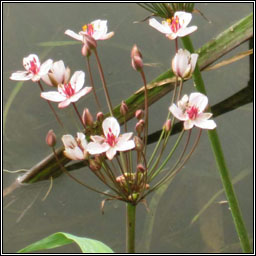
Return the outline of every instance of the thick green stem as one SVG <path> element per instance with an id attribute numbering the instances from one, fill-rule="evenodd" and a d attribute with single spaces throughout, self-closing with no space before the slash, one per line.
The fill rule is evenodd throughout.
<path id="1" fill-rule="evenodd" d="M 230 177 L 228 168 L 227 168 L 224 156 L 218 135 L 216 129 L 208 131 L 208 135 L 220 174 L 223 186 L 228 200 L 236 230 L 238 234 L 242 248 L 245 253 L 252 253 L 249 242 L 248 235 L 239 207 L 238 201 L 236 197 Z M 193 77 L 196 88 L 200 93 L 206 94 L 206 90 L 204 84 L 198 65 L 197 65 L 194 72 Z M 183 46 L 192 53 L 194 52 L 194 48 L 192 42 L 188 36 L 182 38 Z"/>
<path id="2" fill-rule="evenodd" d="M 135 253 L 135 230 L 136 212 L 136 205 L 134 205 L 130 203 L 126 203 L 126 253 Z"/>

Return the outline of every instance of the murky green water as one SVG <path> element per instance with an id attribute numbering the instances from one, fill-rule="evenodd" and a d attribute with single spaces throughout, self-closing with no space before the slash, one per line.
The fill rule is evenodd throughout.
<path id="1" fill-rule="evenodd" d="M 57 47 L 41 47 L 40 42 L 70 40 L 64 33 L 67 28 L 80 32 L 82 25 L 98 18 L 107 19 L 110 31 L 115 31 L 115 37 L 105 42 L 99 42 L 98 50 L 102 61 L 114 106 L 141 87 L 140 77 L 130 68 L 130 50 L 135 42 L 141 49 L 146 63 L 158 63 L 150 67 L 145 67 L 148 82 L 169 68 L 170 63 L 170 42 L 145 23 L 134 24 L 133 21 L 141 20 L 149 14 L 135 4 L 63 4 L 41 4 L 5 3 L 3 22 L 3 103 L 6 109 L 6 103 L 15 87 L 18 93 L 10 107 L 4 128 L 3 155 L 3 168 L 9 170 L 28 169 L 49 154 L 50 150 L 45 144 L 45 135 L 52 127 L 60 137 L 62 132 L 45 102 L 39 98 L 39 87 L 31 82 L 24 83 L 21 88 L 8 78 L 15 70 L 22 70 L 22 58 L 31 53 L 36 53 L 44 59 L 51 58 L 55 60 L 62 59 L 73 71 L 84 69 L 85 64 L 80 52 L 80 45 Z M 198 221 L 191 225 L 191 221 L 198 212 L 222 187 L 215 161 L 209 144 L 206 132 L 204 132 L 199 145 L 193 157 L 159 200 L 157 211 L 148 213 L 143 205 L 138 205 L 137 218 L 137 251 L 142 252 L 196 253 L 217 252 L 240 252 L 239 243 L 227 204 L 217 203 L 226 199 L 223 193 L 216 199 Z M 5 253 L 15 252 L 33 242 L 58 231 L 63 231 L 100 240 L 107 244 L 116 252 L 124 252 L 125 230 L 124 204 L 117 202 L 106 203 L 105 215 L 101 215 L 100 204 L 103 198 L 96 194 L 79 186 L 65 175 L 54 180 L 50 195 L 43 201 L 51 183 L 47 181 L 19 188 L 5 198 L 3 208 L 3 249 Z M 215 119 L 232 179 L 242 174 L 243 178 L 234 186 L 250 237 L 253 231 L 253 104 L 248 104 Z M 251 12 L 253 8 L 252 4 L 234 4 L 197 4 L 197 6 L 212 23 L 210 24 L 199 15 L 195 15 L 191 23 L 199 28 L 192 36 L 196 49 L 233 23 Z M 249 57 L 215 71 L 204 72 L 203 76 L 211 105 L 218 103 L 246 86 L 249 78 Z M 150 108 L 150 117 L 151 121 L 150 132 L 156 131 L 165 118 L 170 96 L 167 96 Z M 78 130 L 72 118 L 73 110 L 69 108 L 59 113 L 67 126 L 67 130 L 73 134 Z M 95 114 L 92 97 L 87 97 L 78 103 L 80 111 L 86 106 Z M 3 173 L 3 186 L 6 187 L 14 181 L 18 174 Z M 54 249 L 53 252 L 80 252 L 74 244 L 62 248 Z M 153 232 L 149 234 L 144 225 L 146 218 L 151 218 L 154 214 Z M 104 103 L 104 96 L 100 84 L 100 79 L 96 79 L 99 97 Z M 248 49 L 247 42 L 227 56 L 232 56 L 236 53 Z M 82 169 L 73 173 L 82 180 L 88 170 Z M 193 86 L 191 81 L 184 88 L 185 93 L 193 91 Z M 96 184 L 95 178 L 90 178 L 89 183 Z M 92 62 L 96 77 L 96 63 Z M 174 53 L 174 44 L 171 50 Z"/>

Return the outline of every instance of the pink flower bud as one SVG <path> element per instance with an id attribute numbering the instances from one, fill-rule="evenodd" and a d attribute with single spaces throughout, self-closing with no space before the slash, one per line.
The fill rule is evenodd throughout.
<path id="1" fill-rule="evenodd" d="M 96 116 L 96 120 L 99 122 L 102 122 L 104 119 L 104 114 L 102 112 L 98 112 Z"/>
<path id="2" fill-rule="evenodd" d="M 144 111 L 141 109 L 140 109 L 135 112 L 135 116 L 138 120 L 143 118 L 144 116 Z"/>
<path id="3" fill-rule="evenodd" d="M 138 49 L 136 45 L 134 45 L 131 52 L 131 64 L 133 68 L 137 71 L 139 71 L 143 68 L 143 64 L 142 55 Z"/>
<path id="4" fill-rule="evenodd" d="M 142 119 L 138 121 L 135 127 L 136 130 L 138 134 L 141 134 L 142 130 L 143 131 L 145 123 L 143 119 Z"/>
<path id="5" fill-rule="evenodd" d="M 137 167 L 137 171 L 143 173 L 147 170 L 145 168 L 142 164 L 138 164 Z"/>
<path id="6" fill-rule="evenodd" d="M 90 126 L 93 124 L 93 118 L 88 108 L 85 108 L 82 115 L 82 120 L 84 125 L 87 126 L 87 125 Z"/>
<path id="7" fill-rule="evenodd" d="M 171 129 L 171 121 L 172 120 L 168 119 L 163 126 L 163 129 L 167 132 L 169 132 Z"/>
<path id="8" fill-rule="evenodd" d="M 54 147 L 56 143 L 56 136 L 53 130 L 51 130 L 53 129 L 49 130 L 46 136 L 46 144 L 50 147 Z"/>
<path id="9" fill-rule="evenodd" d="M 124 117 L 126 115 L 128 111 L 128 107 L 126 103 L 123 101 L 122 100 L 120 108 L 120 112 Z"/>

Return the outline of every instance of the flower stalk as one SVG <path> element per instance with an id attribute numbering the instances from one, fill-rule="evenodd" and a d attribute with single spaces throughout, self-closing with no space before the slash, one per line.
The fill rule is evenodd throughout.
<path id="1" fill-rule="evenodd" d="M 127 202 L 126 205 L 126 253 L 135 253 L 135 232 L 136 214 L 136 205 Z"/>

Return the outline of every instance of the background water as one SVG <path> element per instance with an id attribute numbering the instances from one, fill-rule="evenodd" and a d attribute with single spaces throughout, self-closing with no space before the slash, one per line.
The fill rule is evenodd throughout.
<path id="1" fill-rule="evenodd" d="M 98 49 L 114 106 L 141 87 L 140 77 L 130 68 L 130 50 L 135 42 L 143 52 L 144 62 L 157 64 L 145 69 L 148 82 L 169 68 L 171 56 L 174 52 L 174 46 L 163 36 L 145 23 L 134 24 L 133 22 L 144 19 L 149 13 L 135 4 L 65 3 L 58 4 L 42 3 L 3 3 L 3 103 L 4 107 L 13 90 L 17 90 L 17 94 L 9 110 L 5 125 L 3 145 L 3 168 L 9 170 L 28 169 L 48 155 L 51 151 L 45 144 L 45 136 L 49 129 L 53 128 L 59 137 L 63 134 L 44 100 L 40 99 L 38 86 L 29 81 L 24 83 L 21 88 L 13 81 L 9 80 L 10 73 L 22 69 L 22 58 L 32 53 L 36 53 L 44 60 L 51 58 L 55 60 L 63 60 L 73 71 L 84 69 L 85 64 L 80 52 L 81 45 L 57 47 L 41 47 L 40 42 L 70 40 L 64 33 L 67 28 L 80 32 L 82 25 L 98 18 L 107 19 L 110 31 L 115 31 L 115 36 L 110 40 L 98 43 Z M 228 205 L 217 203 L 226 199 L 223 193 L 216 199 L 198 221 L 191 225 L 191 221 L 198 212 L 222 187 L 206 132 L 203 132 L 198 148 L 189 162 L 168 188 L 159 200 L 155 215 L 153 207 L 149 214 L 143 205 L 137 206 L 137 252 L 201 253 L 212 252 L 241 252 Z M 18 189 L 4 199 L 3 210 L 3 249 L 5 253 L 13 253 L 31 243 L 58 231 L 62 231 L 103 241 L 116 252 L 125 252 L 125 211 L 124 204 L 120 202 L 106 203 L 104 216 L 100 210 L 101 196 L 81 187 L 64 175 L 53 181 L 53 186 L 47 198 L 43 200 L 50 185 L 49 181 L 41 182 Z M 253 227 L 253 104 L 248 104 L 217 118 L 218 131 L 232 179 L 239 174 L 245 176 L 234 186 L 247 229 L 252 239 Z M 253 11 L 253 5 L 248 3 L 242 4 L 209 3 L 195 5 L 213 23 L 209 23 L 198 14 L 193 16 L 192 24 L 198 26 L 198 31 L 191 36 L 196 48 L 202 45 L 239 19 Z M 203 76 L 210 101 L 213 106 L 246 86 L 249 78 L 249 57 L 215 71 L 204 72 Z M 150 108 L 150 133 L 158 130 L 165 117 L 170 98 L 170 94 Z M 59 112 L 69 132 L 75 134 L 79 128 L 79 122 L 75 127 L 72 107 Z M 81 112 L 86 105 L 95 114 L 92 97 L 86 97 L 77 104 Z M 18 175 L 3 172 L 3 187 L 10 185 Z M 81 252 L 75 244 L 52 250 L 54 252 Z M 145 230 L 144 223 L 148 219 L 154 220 L 152 233 Z M 97 92 L 102 102 L 105 102 L 99 79 L 96 79 Z M 231 52 L 227 57 L 248 49 L 248 42 Z M 77 177 L 84 179 L 86 168 L 73 172 Z M 184 91 L 188 93 L 194 90 L 192 82 L 187 82 Z M 92 66 L 96 78 L 96 65 L 93 59 Z M 91 184 L 97 184 L 94 178 L 88 178 Z M 152 197 L 148 197 L 149 204 Z"/>

